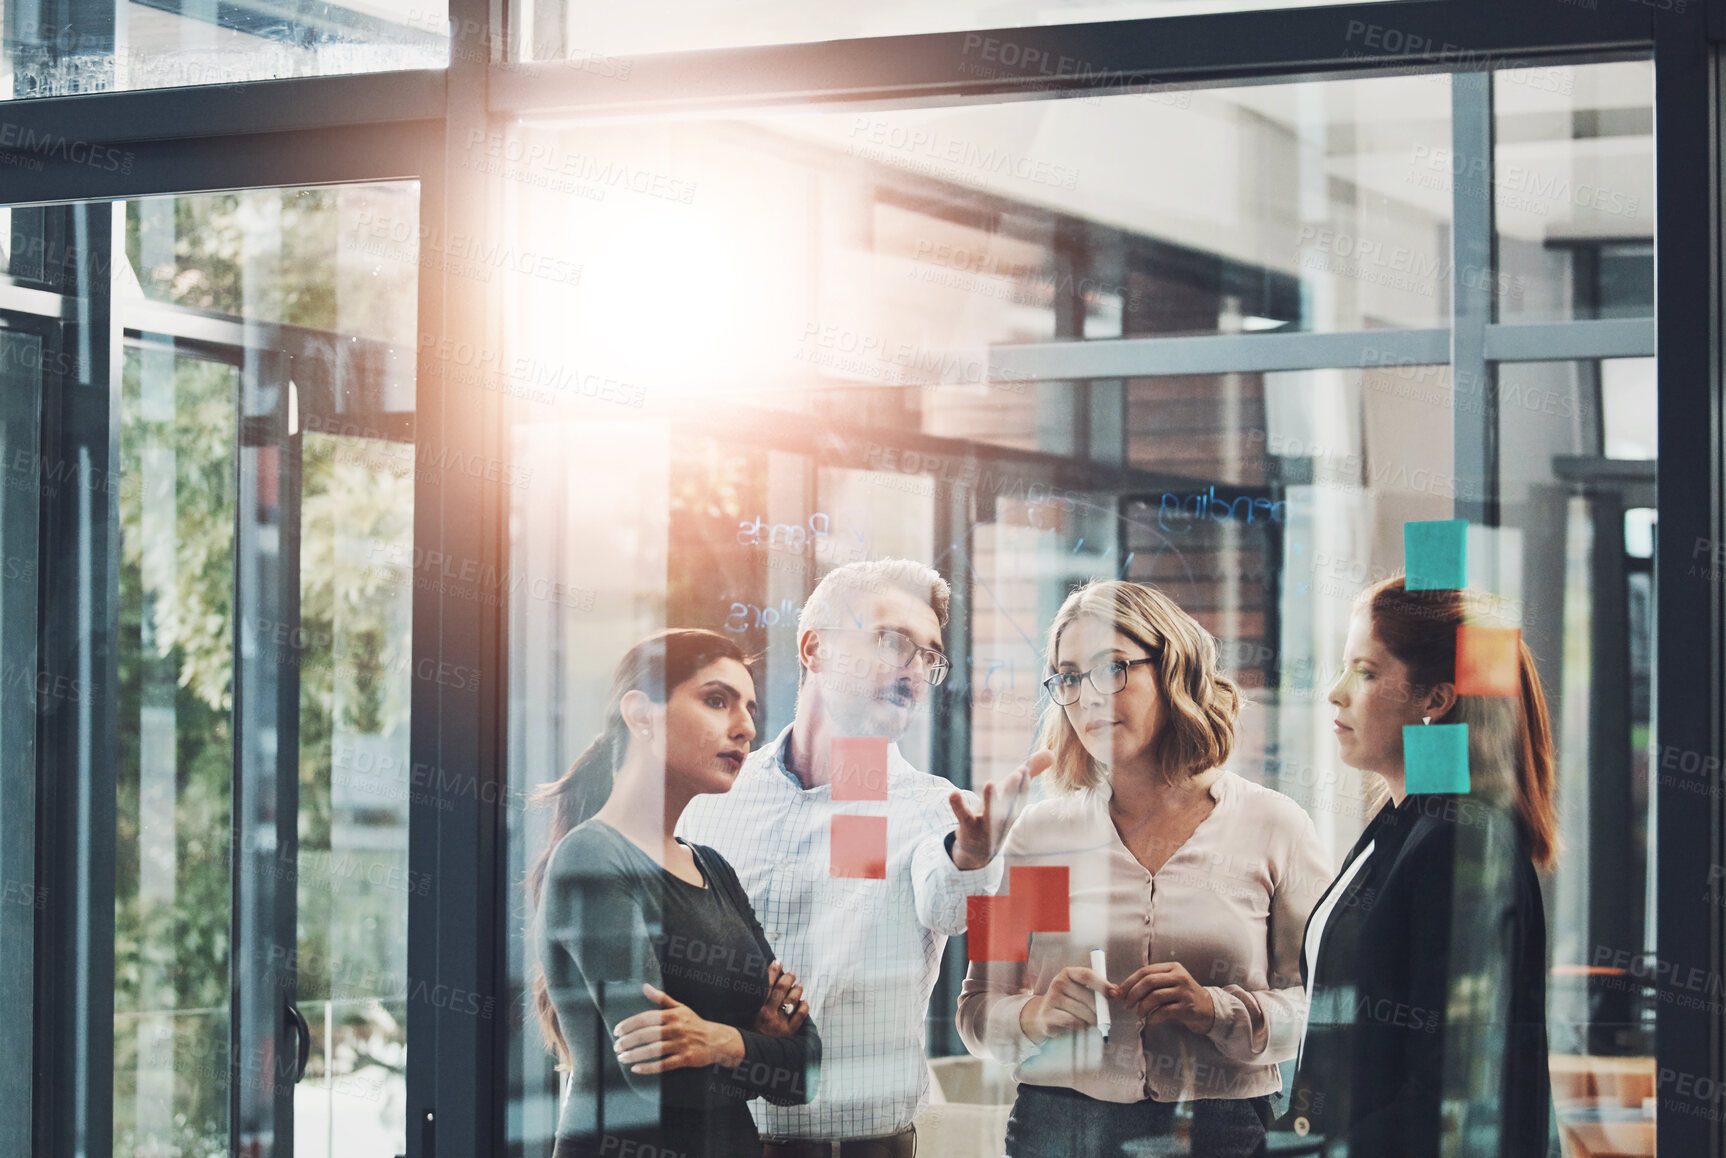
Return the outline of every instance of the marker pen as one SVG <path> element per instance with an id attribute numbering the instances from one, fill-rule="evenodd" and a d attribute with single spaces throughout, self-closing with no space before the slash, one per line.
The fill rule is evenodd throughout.
<path id="1" fill-rule="evenodd" d="M 1093 994 L 1097 1013 L 1097 1025 L 1106 1044 L 1111 1030 L 1110 1014 L 1106 994 L 1099 990 L 1094 990 Z M 1106 958 L 1103 948 L 1093 948 L 1090 955 L 1091 969 L 1098 977 L 1107 980 Z"/>

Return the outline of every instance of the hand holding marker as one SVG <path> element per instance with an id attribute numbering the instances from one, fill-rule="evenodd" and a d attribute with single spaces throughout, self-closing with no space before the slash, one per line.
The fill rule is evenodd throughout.
<path id="1" fill-rule="evenodd" d="M 1103 990 L 1094 990 L 1093 994 L 1097 1013 L 1097 1024 L 1104 1042 L 1107 1042 L 1111 1029 L 1111 1022 L 1107 997 Z M 1091 969 L 1098 978 L 1106 982 L 1107 974 L 1105 954 L 1103 948 L 1092 948 L 1090 957 Z"/>

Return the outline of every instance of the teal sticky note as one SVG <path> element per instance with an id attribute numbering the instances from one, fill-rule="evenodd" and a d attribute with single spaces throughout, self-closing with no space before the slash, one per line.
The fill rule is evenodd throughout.
<path id="1" fill-rule="evenodd" d="M 1408 522 L 1404 524 L 1404 565 L 1407 590 L 1459 589 L 1466 586 L 1466 543 L 1467 519 Z"/>
<path id="2" fill-rule="evenodd" d="M 1408 794 L 1455 793 L 1467 794 L 1470 790 L 1467 725 L 1463 724 L 1406 725 L 1403 730 L 1405 777 L 1405 789 Z"/>

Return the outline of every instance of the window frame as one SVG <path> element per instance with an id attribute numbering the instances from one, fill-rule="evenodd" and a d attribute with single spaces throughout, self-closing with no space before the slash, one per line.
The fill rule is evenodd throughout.
<path id="1" fill-rule="evenodd" d="M 235 188 L 408 178 L 421 181 L 421 229 L 481 235 L 499 226 L 483 175 L 462 165 L 471 143 L 513 117 L 563 112 L 596 119 L 786 107 L 854 109 L 1056 97 L 1088 87 L 1077 78 L 981 79 L 957 73 L 967 37 L 992 35 L 1093 64 L 1100 75 L 1147 77 L 1176 88 L 1346 78 L 1394 69 L 1490 77 L 1489 69 L 1652 56 L 1655 65 L 1656 315 L 1653 320 L 1497 325 L 1465 286 L 1455 286 L 1453 323 L 1447 330 L 1086 342 L 1015 350 L 1042 377 L 1073 379 L 1075 361 L 1162 359 L 1223 370 L 1355 365 L 1363 342 L 1424 352 L 1484 371 L 1497 361 L 1657 354 L 1661 382 L 1658 479 L 1664 496 L 1656 558 L 1656 717 L 1662 752 L 1698 753 L 1717 770 L 1726 747 L 1726 588 L 1684 580 L 1697 545 L 1726 542 L 1726 433 L 1722 427 L 1721 146 L 1726 0 L 1662 7 L 1654 0 L 1605 0 L 1593 10 L 1558 3 L 1421 0 L 627 56 L 627 82 L 553 62 L 505 62 L 505 0 L 450 0 L 451 65 L 441 69 L 15 100 L 0 108 L 0 123 L 26 141 L 93 141 L 132 153 L 125 173 L 75 163 L 49 150 L 40 168 L 9 174 L 0 201 L 13 206 Z M 501 868 L 506 843 L 507 609 L 439 590 L 438 560 L 477 558 L 481 575 L 507 570 L 507 507 L 501 483 L 450 472 L 438 484 L 416 480 L 414 638 L 411 759 L 435 787 L 411 804 L 409 867 L 434 883 L 409 901 L 410 1020 L 408 1158 L 499 1152 L 506 1143 L 505 1039 L 512 1014 L 478 1019 L 432 997 L 455 988 L 501 997 L 510 884 Z M 419 274 L 417 436 L 442 461 L 507 457 L 507 402 L 494 392 L 445 389 L 456 369 L 442 349 L 494 345 L 502 326 L 484 287 L 426 264 Z M 113 1148 L 99 1056 L 82 1100 L 69 1065 L 113 1043 L 96 995 L 81 1009 L 75 987 L 55 988 L 51 969 L 79 932 L 51 919 L 37 924 L 34 1113 L 36 1153 L 58 1157 Z M 1726 969 L 1720 906 L 1709 904 L 1705 885 L 1726 844 L 1726 779 L 1712 771 L 1705 801 L 1668 783 L 1653 790 L 1659 960 L 1676 975 Z M 1663 1002 L 1657 1027 L 1659 1069 L 1719 1081 L 1726 1076 L 1726 1006 L 1702 1016 Z M 70 821 L 51 793 L 36 801 L 38 883 L 77 889 Z M 1726 1154 L 1726 1126 L 1697 1115 L 1659 1114 L 1658 1143 L 1665 1154 Z M 1455 84 L 1458 150 L 1491 153 L 1491 108 L 1475 83 Z M 1460 229 L 1456 268 L 1491 257 L 1490 198 L 1482 199 L 1487 228 Z M 77 642 L 74 623 L 44 617 L 40 663 Z M 39 725 L 37 771 L 43 782 L 65 752 L 65 739 Z M 1354 44 L 1354 23 L 1400 29 L 1400 51 Z M 478 691 L 439 685 L 440 662 L 482 671 Z M 0 280 L 0 309 L 41 299 Z M 444 787 L 453 772 L 476 778 L 475 791 Z M 43 557 L 62 558 L 65 545 L 45 537 Z M 1490 457 L 1457 467 L 1490 476 Z M 112 839 L 112 816 L 85 839 Z"/>

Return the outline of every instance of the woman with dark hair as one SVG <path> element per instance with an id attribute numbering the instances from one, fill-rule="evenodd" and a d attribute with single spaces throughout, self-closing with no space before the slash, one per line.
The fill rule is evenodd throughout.
<path id="1" fill-rule="evenodd" d="M 1219 671 L 1216 640 L 1195 620 L 1156 588 L 1122 580 L 1089 583 L 1067 597 L 1048 636 L 1050 709 L 1041 739 L 1055 760 L 1043 779 L 1055 795 L 1030 807 L 1010 830 L 1005 845 L 1010 899 L 1021 887 L 1011 877 L 1044 873 L 1065 884 L 1066 920 L 1049 922 L 984 957 L 973 935 L 971 963 L 958 1004 L 958 1030 L 971 1052 L 1015 1066 L 1018 1092 L 1008 1125 L 1005 1153 L 1020 1158 L 1182 1151 L 1198 1158 L 1250 1158 L 1263 1141 L 1281 1079 L 1278 1063 L 1293 1057 L 1306 1007 L 1298 976 L 1299 939 L 1311 906 L 1331 874 L 1312 822 L 1294 801 L 1230 771 L 1241 699 L 1236 685 Z"/>
<path id="2" fill-rule="evenodd" d="M 1549 869 L 1555 860 L 1554 757 L 1541 681 L 1528 647 L 1492 622 L 1486 597 L 1467 590 L 1410 590 L 1400 576 L 1371 586 L 1357 597 L 1340 676 L 1329 692 L 1342 762 L 1383 777 L 1391 798 L 1366 827 L 1311 916 L 1304 939 L 1303 977 L 1311 1000 L 1285 1126 L 1328 1152 L 1340 1141 L 1351 1155 L 1435 1156 L 1443 1152 L 1506 1158 L 1541 1158 L 1554 1152 L 1545 1021 L 1545 919 L 1536 866 Z M 1411 755 L 1436 751 L 1421 729 L 1464 724 L 1466 784 L 1428 781 L 1434 773 L 1462 776 L 1460 742 L 1449 766 L 1430 767 L 1430 754 L 1410 773 Z"/>
<path id="3" fill-rule="evenodd" d="M 679 841 L 673 831 L 687 803 L 698 794 L 727 792 L 754 738 L 754 682 L 737 644 L 713 632 L 682 629 L 661 632 L 632 647 L 616 667 L 602 733 L 561 777 L 536 795 L 554 808 L 548 848 L 528 874 L 540 968 L 533 977 L 534 1000 L 545 1036 L 568 1076 L 553 1158 L 650 1153 L 671 1158 L 727 1158 L 761 1153 L 758 1135 L 745 1103 L 758 1096 L 781 1105 L 803 1104 L 813 1092 L 821 1047 L 794 976 L 780 969 L 730 864 L 712 849 Z"/>

